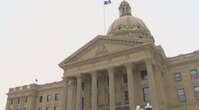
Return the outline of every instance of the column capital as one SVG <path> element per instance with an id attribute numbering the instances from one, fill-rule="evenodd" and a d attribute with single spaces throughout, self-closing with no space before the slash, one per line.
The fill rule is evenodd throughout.
<path id="1" fill-rule="evenodd" d="M 75 79 L 73 78 L 68 78 L 67 81 L 67 85 L 70 86 L 75 84 Z"/>
<path id="2" fill-rule="evenodd" d="M 114 71 L 114 67 L 109 67 L 108 69 L 107 67 L 108 73 L 113 73 Z"/>
<path id="3" fill-rule="evenodd" d="M 80 74 L 76 75 L 75 78 L 77 78 L 77 79 L 82 77 L 82 75 Z"/>
<path id="4" fill-rule="evenodd" d="M 143 61 L 147 64 L 149 64 L 154 65 L 155 63 L 155 62 L 152 58 L 148 58 Z"/>
<path id="5" fill-rule="evenodd" d="M 62 77 L 63 81 L 67 82 L 66 81 L 69 79 L 66 77 Z"/>
<path id="6" fill-rule="evenodd" d="M 127 68 L 132 68 L 133 69 L 134 68 L 134 64 L 129 62 L 130 63 L 126 63 L 125 66 Z"/>
<path id="7" fill-rule="evenodd" d="M 89 74 L 92 76 L 96 76 L 97 75 L 97 71 L 94 71 Z"/>

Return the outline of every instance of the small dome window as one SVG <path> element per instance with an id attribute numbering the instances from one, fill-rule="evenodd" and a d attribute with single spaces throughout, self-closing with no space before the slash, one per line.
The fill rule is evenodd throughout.
<path id="1" fill-rule="evenodd" d="M 121 30 L 122 27 L 120 26 L 119 25 L 118 30 Z"/>
<path id="2" fill-rule="evenodd" d="M 139 38 L 143 38 L 143 36 L 138 36 Z"/>

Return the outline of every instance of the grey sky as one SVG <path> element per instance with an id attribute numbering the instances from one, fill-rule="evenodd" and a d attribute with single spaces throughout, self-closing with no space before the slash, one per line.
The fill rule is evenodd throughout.
<path id="1" fill-rule="evenodd" d="M 61 80 L 63 71 L 57 66 L 57 64 L 97 35 L 100 34 L 104 34 L 103 17 L 103 0 L 0 0 L 0 82 L 0 110 L 4 110 L 6 101 L 6 92 L 8 92 L 8 88 L 33 83 L 35 78 L 39 78 L 39 83 L 46 83 Z M 198 40 L 199 42 L 199 11 L 199 1 L 197 0 L 129 0 L 132 7 L 132 14 L 142 19 L 151 31 L 157 44 L 161 44 L 168 56 L 174 56 L 179 54 L 188 53 L 199 49 Z M 106 13 L 106 29 L 111 24 L 114 19 L 118 17 L 118 5 L 123 0 L 113 0 L 112 4 L 105 7 Z"/>

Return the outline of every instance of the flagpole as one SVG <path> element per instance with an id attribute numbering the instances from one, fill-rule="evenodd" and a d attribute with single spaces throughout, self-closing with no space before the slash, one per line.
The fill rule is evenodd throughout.
<path id="1" fill-rule="evenodd" d="M 104 24 L 104 34 L 106 34 L 106 14 L 105 11 L 106 13 L 105 9 L 105 5 L 103 3 L 103 12 Z"/>
<path id="2" fill-rule="evenodd" d="M 104 13 L 103 11 L 104 15 L 103 13 L 104 19 L 104 34 L 106 34 L 106 9 L 105 11 L 106 7 L 105 6 L 111 4 L 111 0 L 105 0 L 104 2 L 104 7 L 103 5 Z"/>

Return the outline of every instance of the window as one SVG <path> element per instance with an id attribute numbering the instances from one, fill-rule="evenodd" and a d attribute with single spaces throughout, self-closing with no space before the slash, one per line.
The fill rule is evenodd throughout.
<path id="1" fill-rule="evenodd" d="M 13 99 L 11 99 L 10 102 L 10 104 L 13 104 Z"/>
<path id="2" fill-rule="evenodd" d="M 194 89 L 196 99 L 199 99 L 199 86 L 195 86 Z"/>
<path id="3" fill-rule="evenodd" d="M 28 101 L 28 96 L 26 96 L 25 99 L 25 103 L 29 102 Z"/>
<path id="4" fill-rule="evenodd" d="M 20 98 L 17 98 L 17 104 L 20 104 Z"/>
<path id="5" fill-rule="evenodd" d="M 84 92 L 85 86 L 85 82 L 82 81 L 81 86 L 81 87 Z"/>
<path id="6" fill-rule="evenodd" d="M 46 110 L 50 110 L 50 107 L 46 107 Z"/>
<path id="7" fill-rule="evenodd" d="M 124 91 L 124 98 L 125 102 L 128 102 L 129 98 L 128 100 L 128 91 Z"/>
<path id="8" fill-rule="evenodd" d="M 138 36 L 139 38 L 143 38 L 143 36 Z"/>
<path id="9" fill-rule="evenodd" d="M 81 102 L 81 106 L 82 110 L 84 109 L 84 97 L 80 98 L 82 99 Z"/>
<path id="10" fill-rule="evenodd" d="M 57 107 L 55 105 L 53 109 L 56 110 L 57 110 Z"/>
<path id="11" fill-rule="evenodd" d="M 127 81 L 127 74 L 123 74 L 123 83 L 127 83 L 128 79 Z"/>
<path id="12" fill-rule="evenodd" d="M 186 102 L 186 97 L 184 89 L 178 89 L 177 92 L 177 97 L 179 102 Z"/>
<path id="13" fill-rule="evenodd" d="M 176 82 L 180 82 L 182 80 L 181 73 L 179 72 L 175 74 L 175 78 Z"/>
<path id="14" fill-rule="evenodd" d="M 97 89 L 99 86 L 99 80 L 97 78 Z"/>
<path id="15" fill-rule="evenodd" d="M 146 70 L 142 70 L 144 71 L 141 71 L 141 79 L 144 80 L 148 80 L 148 75 Z"/>
<path id="16" fill-rule="evenodd" d="M 59 94 L 57 92 L 55 95 L 55 101 L 58 101 L 59 99 Z"/>
<path id="17" fill-rule="evenodd" d="M 196 69 L 192 69 L 194 70 L 191 70 L 191 79 L 195 79 L 199 78 L 199 74 L 197 70 Z"/>
<path id="18" fill-rule="evenodd" d="M 39 100 L 40 103 L 43 102 L 43 96 L 41 96 L 40 95 Z"/>
<path id="19" fill-rule="evenodd" d="M 39 106 L 38 110 L 42 110 L 41 106 L 40 108 Z"/>
<path id="20" fill-rule="evenodd" d="M 47 95 L 47 101 L 48 103 L 51 99 L 51 95 Z"/>
<path id="21" fill-rule="evenodd" d="M 26 110 L 26 108 L 23 108 L 23 110 Z"/>
<path id="22" fill-rule="evenodd" d="M 107 84 L 109 87 L 109 77 L 107 77 Z"/>
<path id="23" fill-rule="evenodd" d="M 144 89 L 143 87 L 143 91 L 144 101 L 145 103 L 150 102 L 150 96 L 149 87 L 145 87 Z"/>

